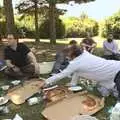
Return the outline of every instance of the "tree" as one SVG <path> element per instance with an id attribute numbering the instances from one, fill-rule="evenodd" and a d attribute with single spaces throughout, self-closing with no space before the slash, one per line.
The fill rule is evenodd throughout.
<path id="1" fill-rule="evenodd" d="M 6 22 L 7 34 L 15 34 L 16 33 L 14 19 L 14 15 L 13 11 L 12 0 L 4 0 L 4 7 Z"/>
<path id="2" fill-rule="evenodd" d="M 1 5 L 0 8 L 0 21 L 3 21 L 5 16 L 4 15 L 4 9 Z"/>
<path id="3" fill-rule="evenodd" d="M 22 2 L 16 6 L 17 10 L 18 8 L 19 14 L 22 14 L 21 18 L 23 18 L 21 19 L 25 18 L 26 15 L 31 16 L 35 15 L 37 18 L 37 22 L 35 18 L 35 25 L 36 27 L 35 26 L 37 33 L 36 31 L 36 36 L 39 36 L 38 26 L 39 28 L 38 16 L 42 16 L 47 20 L 49 18 L 49 14 L 50 10 L 49 12 L 49 7 L 47 3 L 47 2 L 42 1 L 38 0 L 37 7 L 35 7 L 35 4 L 36 0 L 22 0 L 24 1 L 20 1 Z M 53 29 L 55 26 L 52 27 L 51 25 L 54 25 L 50 23 L 50 22 L 54 22 L 57 20 L 55 19 L 59 18 L 59 15 L 63 15 L 65 11 L 64 9 L 60 9 L 54 8 L 56 9 L 52 9 L 56 11 L 53 12 L 57 13 L 53 16 L 54 17 L 56 18 L 54 19 L 55 21 L 50 21 L 49 23 L 50 25 L 50 27 L 47 27 L 51 29 L 50 31 L 51 31 L 55 30 Z M 36 14 L 36 9 L 34 8 L 37 8 L 37 12 Z M 52 20 L 53 18 L 51 16 L 51 18 Z M 53 34 L 51 37 L 54 36 Z M 50 32 L 53 33 L 55 32 Z"/>
<path id="4" fill-rule="evenodd" d="M 55 15 L 58 13 L 56 11 L 57 7 L 56 9 L 56 4 L 65 3 L 67 4 L 68 3 L 71 1 L 75 1 L 75 3 L 81 3 L 79 4 L 84 3 L 86 3 L 91 1 L 95 1 L 93 0 L 22 0 L 25 1 L 20 4 L 22 5 L 18 5 L 23 9 L 20 10 L 25 9 L 23 11 L 25 12 L 29 10 L 27 9 L 31 10 L 29 9 L 34 10 L 31 8 L 35 8 L 35 1 L 38 1 L 38 6 L 42 4 L 44 5 L 49 4 L 49 22 L 50 28 L 49 26 L 50 30 L 50 42 L 53 44 L 57 43 L 56 42 L 56 25 L 55 27 L 56 23 L 56 16 L 59 17 L 59 16 Z M 28 7 L 25 7 L 26 6 Z"/>
<path id="5" fill-rule="evenodd" d="M 3 7 L 0 6 L 0 24 L 1 22 L 1 20 L 2 22 L 4 18 Z M 1 25 L 0 26 L 0 43 L 2 39 L 1 30 Z"/>
<path id="6" fill-rule="evenodd" d="M 75 3 L 80 3 L 78 4 L 85 3 L 92 1 L 96 1 L 94 0 L 46 0 L 46 1 L 49 5 L 49 15 L 50 29 L 50 40 L 51 44 L 55 44 L 56 42 L 56 30 L 55 23 L 56 25 L 55 21 L 56 23 L 55 19 L 56 11 L 55 13 L 56 4 L 65 3 L 69 3 L 71 1 L 75 1 Z"/>
<path id="7" fill-rule="evenodd" d="M 18 9 L 19 13 L 19 14 L 23 14 L 22 17 L 23 19 L 25 16 L 26 15 L 32 15 L 33 16 L 34 14 L 35 22 L 35 26 L 36 36 L 35 34 L 36 38 L 36 42 L 40 41 L 39 40 L 39 28 L 38 15 L 42 13 L 43 8 L 46 8 L 46 6 L 41 6 L 44 4 L 40 1 L 42 0 L 24 0 L 20 2 L 21 3 L 17 5 L 16 8 Z"/>

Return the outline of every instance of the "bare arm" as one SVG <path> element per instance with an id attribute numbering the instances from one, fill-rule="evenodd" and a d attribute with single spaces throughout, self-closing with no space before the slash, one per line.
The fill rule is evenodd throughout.
<path id="1" fill-rule="evenodd" d="M 11 60 L 5 60 L 6 64 L 9 68 L 14 68 L 12 67 L 16 66 L 11 63 Z"/>
<path id="2" fill-rule="evenodd" d="M 90 45 L 83 43 L 79 44 L 83 47 L 92 47 Z"/>
<path id="3" fill-rule="evenodd" d="M 11 63 L 11 60 L 7 60 L 5 61 L 7 66 L 7 67 L 12 69 L 12 70 L 16 72 L 20 72 L 20 69 L 18 67 Z"/>
<path id="4" fill-rule="evenodd" d="M 28 58 L 32 65 L 33 64 L 35 67 L 35 73 L 38 74 L 40 73 L 39 65 L 38 65 L 35 55 L 31 52 L 30 51 L 27 55 Z"/>
<path id="5" fill-rule="evenodd" d="M 37 62 L 35 55 L 31 52 L 30 51 L 27 55 L 28 58 L 31 63 L 36 64 Z"/>
<path id="6" fill-rule="evenodd" d="M 91 47 L 92 48 L 94 48 L 98 45 L 95 43 L 93 43 Z"/>
<path id="7" fill-rule="evenodd" d="M 73 73 L 78 69 L 78 65 L 73 64 L 69 64 L 67 68 L 62 71 L 62 72 L 55 75 L 49 78 L 45 81 L 47 85 L 48 84 L 52 84 L 66 77 L 67 77 Z"/>

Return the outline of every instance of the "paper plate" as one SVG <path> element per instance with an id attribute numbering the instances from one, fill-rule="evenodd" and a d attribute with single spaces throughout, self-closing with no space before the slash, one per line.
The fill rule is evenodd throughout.
<path id="1" fill-rule="evenodd" d="M 7 103 L 9 99 L 5 97 L 0 97 L 0 105 L 2 105 Z"/>
<path id="2" fill-rule="evenodd" d="M 68 90 L 73 91 L 78 91 L 82 90 L 82 87 L 78 86 L 73 86 L 75 87 L 69 87 Z"/>

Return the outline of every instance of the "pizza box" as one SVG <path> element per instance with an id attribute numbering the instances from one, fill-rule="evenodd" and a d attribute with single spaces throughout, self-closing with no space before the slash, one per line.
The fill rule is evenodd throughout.
<path id="1" fill-rule="evenodd" d="M 67 98 L 65 97 L 73 93 L 70 91 L 69 91 L 67 87 L 61 86 L 56 85 L 56 86 L 51 87 L 46 89 L 43 89 L 45 97 L 46 97 L 46 104 L 47 106 L 55 103 L 65 98 Z"/>
<path id="2" fill-rule="evenodd" d="M 26 81 L 22 84 L 24 85 L 20 85 L 16 87 L 9 90 L 7 95 L 10 100 L 15 104 L 21 104 L 25 102 L 28 98 L 39 92 L 41 88 L 43 85 L 43 81 L 41 81 L 37 79 L 32 79 L 28 81 Z"/>
<path id="3" fill-rule="evenodd" d="M 91 94 L 87 93 L 89 92 L 83 91 L 75 94 L 71 94 L 69 95 L 65 98 L 59 101 L 55 102 L 52 103 L 47 105 L 45 109 L 43 110 L 42 115 L 49 120 L 69 120 L 73 117 L 77 115 L 92 115 L 101 110 L 104 106 L 104 98 L 100 98 Z M 87 100 L 88 100 L 90 99 L 94 100 L 95 104 L 94 106 L 90 107 L 85 104 L 85 101 L 87 104 Z"/>

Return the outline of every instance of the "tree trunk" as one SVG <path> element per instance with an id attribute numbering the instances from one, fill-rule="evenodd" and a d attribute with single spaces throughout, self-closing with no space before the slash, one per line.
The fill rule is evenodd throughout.
<path id="1" fill-rule="evenodd" d="M 39 40 L 39 33 L 38 20 L 38 0 L 35 0 L 35 25 L 36 37 L 36 41 L 38 44 Z"/>
<path id="2" fill-rule="evenodd" d="M 4 0 L 4 8 L 5 12 L 6 22 L 7 34 L 15 34 L 16 33 L 15 29 L 14 16 L 12 2 L 12 0 Z"/>
<path id="3" fill-rule="evenodd" d="M 50 43 L 52 44 L 56 44 L 56 26 L 55 13 L 56 4 L 54 2 L 50 2 L 49 5 L 49 16 L 50 30 Z"/>

